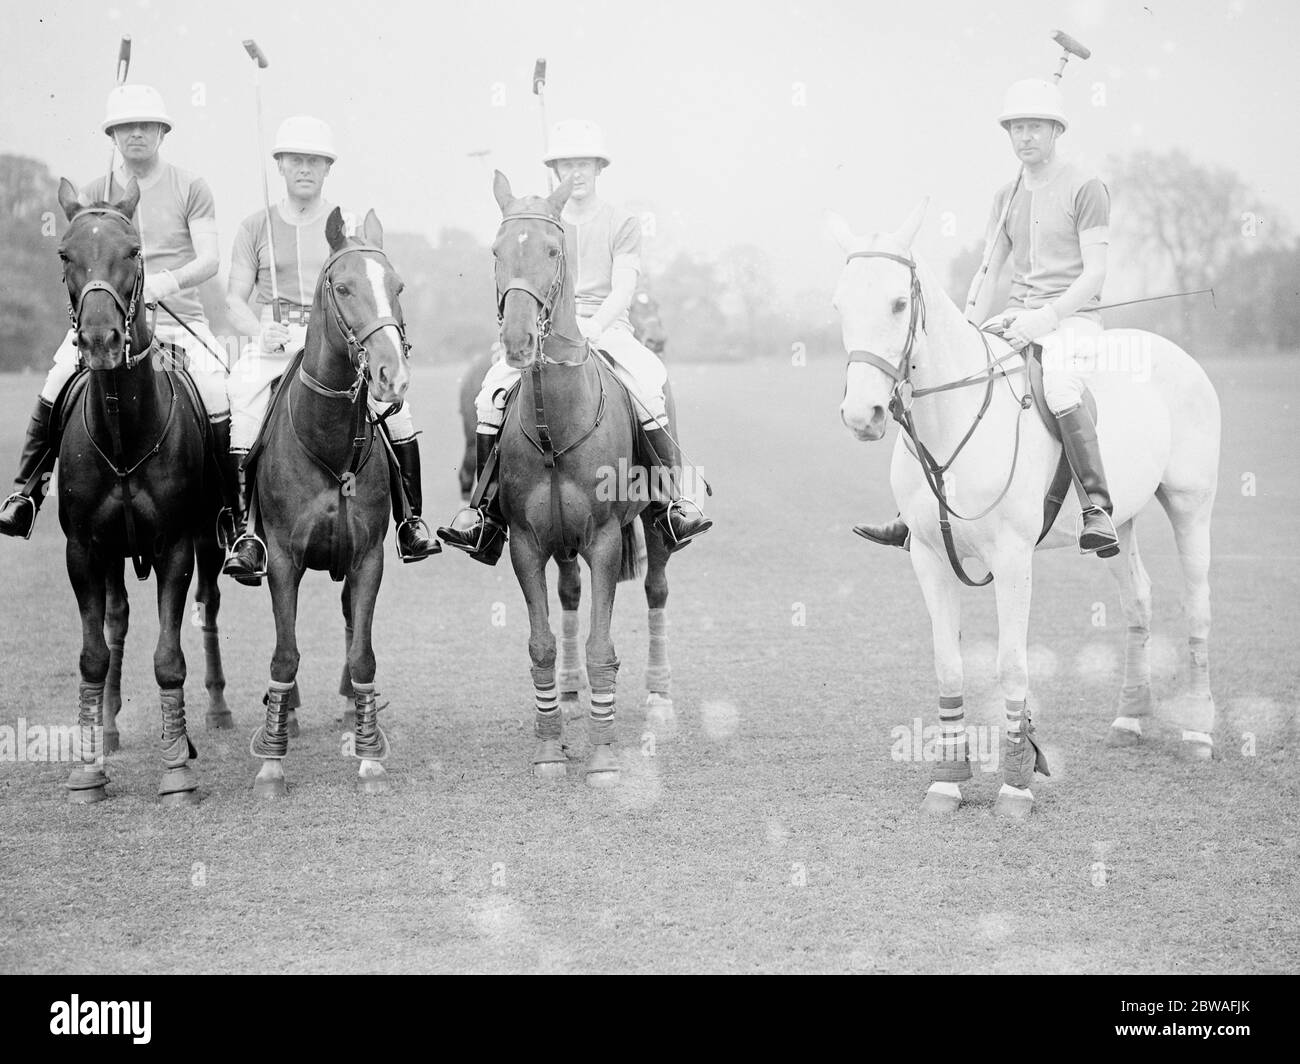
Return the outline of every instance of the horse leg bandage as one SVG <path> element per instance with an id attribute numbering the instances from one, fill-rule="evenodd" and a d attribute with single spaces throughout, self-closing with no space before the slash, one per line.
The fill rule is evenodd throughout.
<path id="1" fill-rule="evenodd" d="M 288 738 L 287 725 L 289 696 L 294 686 L 293 682 L 281 682 L 270 680 L 266 700 L 265 724 L 255 732 L 249 749 L 253 755 L 264 758 L 283 758 L 287 755 Z"/>
<path id="2" fill-rule="evenodd" d="M 614 720 L 616 679 L 619 663 L 616 657 L 613 661 L 604 663 L 588 663 L 588 675 L 591 688 L 590 739 L 592 745 L 605 745 L 614 743 Z"/>
<path id="3" fill-rule="evenodd" d="M 964 719 L 963 696 L 941 696 L 939 702 L 940 730 L 940 759 L 934 764 L 933 781 L 943 783 L 960 783 L 972 778 Z"/>
<path id="4" fill-rule="evenodd" d="M 361 683 L 353 680 L 355 695 L 354 701 L 356 717 L 353 748 L 354 754 L 357 758 L 368 760 L 381 760 L 388 755 L 388 747 L 387 740 L 377 722 L 377 709 L 374 683 Z"/>
<path id="5" fill-rule="evenodd" d="M 563 610 L 561 616 L 561 634 L 558 683 L 562 694 L 575 694 L 579 691 L 581 679 L 578 644 L 579 626 L 579 616 L 577 610 Z"/>
<path id="6" fill-rule="evenodd" d="M 1021 789 L 1028 789 L 1032 783 L 1035 770 L 1045 776 L 1050 776 L 1046 759 L 1034 738 L 1034 731 L 1025 700 L 1005 699 L 1007 727 L 1004 755 L 1004 780 L 1007 785 Z"/>
<path id="7" fill-rule="evenodd" d="M 103 735 L 103 701 L 105 685 L 82 682 L 79 688 L 78 719 L 81 760 L 87 766 L 100 760 L 103 755 L 102 739 Z"/>
<path id="8" fill-rule="evenodd" d="M 648 609 L 649 639 L 649 653 L 646 674 L 646 686 L 649 691 L 665 695 L 669 694 L 671 679 L 671 670 L 668 657 L 668 620 L 665 608 Z"/>
<path id="9" fill-rule="evenodd" d="M 163 760 L 166 768 L 171 769 L 178 768 L 197 755 L 187 733 L 184 706 L 183 688 L 160 688 L 160 702 L 163 726 L 161 743 Z"/>

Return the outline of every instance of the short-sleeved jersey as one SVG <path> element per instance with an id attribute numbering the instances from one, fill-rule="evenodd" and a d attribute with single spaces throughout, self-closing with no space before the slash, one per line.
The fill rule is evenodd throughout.
<path id="1" fill-rule="evenodd" d="M 989 222 L 989 235 L 1009 243 L 1012 272 L 1009 306 L 1033 309 L 1047 304 L 1062 295 L 1083 271 L 1082 248 L 1109 243 L 1109 194 L 1104 182 L 1074 164 L 1064 161 L 1056 163 L 1048 174 L 1028 188 L 1029 180 L 1020 182 L 1000 234 L 993 231 L 1015 184 L 1011 182 L 997 192 Z M 1100 292 L 1078 311 L 1083 314 L 1094 313 L 1100 302 Z"/>
<path id="2" fill-rule="evenodd" d="M 192 262 L 197 257 L 192 236 L 202 233 L 216 234 L 215 204 L 210 188 L 203 179 L 167 162 L 161 162 L 152 175 L 138 182 L 140 198 L 133 220 L 140 235 L 146 273 L 153 274 L 166 270 L 174 272 Z M 176 317 L 187 322 L 205 321 L 197 286 L 178 291 L 165 301 Z M 108 200 L 113 203 L 123 198 L 131 177 L 120 167 L 114 172 Z M 83 203 L 91 203 L 104 199 L 104 180 L 100 178 L 83 186 L 80 197 Z M 167 313 L 159 308 L 159 320 L 167 320 Z"/>
<path id="3" fill-rule="evenodd" d="M 564 220 L 567 261 L 572 272 L 577 313 L 584 317 L 594 314 L 611 292 L 614 268 L 626 266 L 640 272 L 641 227 L 638 219 L 627 211 L 608 203 L 601 203 L 594 216 L 580 223 Z M 628 324 L 626 310 L 619 320 Z"/>
<path id="4" fill-rule="evenodd" d="M 331 253 L 326 236 L 326 223 L 334 205 L 323 200 L 315 212 L 295 222 L 287 220 L 280 204 L 273 205 L 271 213 L 278 295 L 282 303 L 309 308 L 312 304 L 319 275 Z M 264 309 L 262 318 L 267 320 L 272 299 L 270 247 L 267 237 L 267 215 L 263 209 L 247 217 L 239 226 L 232 249 L 230 280 L 236 284 L 253 284 L 255 299 Z M 345 230 L 351 235 L 356 229 L 356 218 L 344 211 Z"/>

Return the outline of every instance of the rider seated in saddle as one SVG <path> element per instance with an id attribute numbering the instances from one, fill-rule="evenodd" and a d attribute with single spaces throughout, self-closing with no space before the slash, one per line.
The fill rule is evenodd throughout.
<path id="1" fill-rule="evenodd" d="M 272 388 L 304 346 L 317 279 L 330 254 L 325 225 L 334 206 L 322 197 L 323 183 L 337 157 L 332 131 L 324 121 L 307 116 L 288 117 L 278 129 L 272 154 L 285 181 L 286 199 L 271 207 L 269 241 L 267 211 L 258 211 L 244 220 L 234 242 L 226 303 L 232 322 L 242 335 L 256 337 L 246 347 L 229 380 L 233 426 L 231 447 L 241 461 L 256 441 L 271 399 Z M 399 556 L 410 563 L 440 552 L 442 546 L 430 534 L 421 517 L 422 500 L 419 449 L 409 404 L 404 402 L 384 420 L 397 459 L 402 487 L 411 517 L 405 518 L 401 499 L 394 490 L 393 507 Z M 241 475 L 239 534 L 222 571 L 241 582 L 256 584 L 265 573 L 268 553 L 256 530 L 247 526 L 250 478 Z M 378 418 L 388 406 L 369 398 L 371 414 Z M 356 229 L 356 219 L 343 214 L 348 233 Z M 279 297 L 280 320 L 276 321 L 274 291 Z M 270 273 L 274 251 L 275 288 Z M 255 292 L 258 310 L 250 302 Z"/>
<path id="2" fill-rule="evenodd" d="M 1110 196 L 1101 179 L 1079 166 L 1056 156 L 1056 139 L 1069 128 L 1058 86 L 1032 78 L 1011 85 L 999 120 L 1023 169 L 1021 176 L 996 194 L 986 240 L 987 276 L 996 279 L 1009 255 L 1013 266 L 1008 308 L 991 321 L 986 321 L 995 292 L 982 267 L 972 283 L 965 316 L 974 323 L 1005 323 L 1005 334 L 1015 347 L 1041 343 L 1045 399 L 1060 425 L 1063 446 L 1078 486 L 1083 510 L 1080 550 L 1110 556 L 1118 549 L 1095 423 L 1082 399 L 1086 378 L 1095 365 L 1096 346 L 1102 330 L 1098 308 L 1106 271 Z M 906 547 L 910 531 L 901 517 L 883 525 L 857 525 L 853 530 L 865 538 L 886 545 Z"/>
<path id="3" fill-rule="evenodd" d="M 656 479 L 667 498 L 650 503 L 650 516 L 670 550 L 678 550 L 713 524 L 695 502 L 680 493 L 677 479 L 682 465 L 677 445 L 669 434 L 665 397 L 667 375 L 662 361 L 634 338 L 628 314 L 640 269 L 640 224 L 633 214 L 597 198 L 596 181 L 610 161 L 599 126 L 587 121 L 567 121 L 555 125 L 544 161 L 561 181 L 572 179 L 572 192 L 562 212 L 566 257 L 572 268 L 578 325 L 584 337 L 612 359 L 614 371 L 632 394 L 636 413 L 654 454 L 638 454 L 637 461 L 648 469 L 658 467 L 664 474 Z M 482 508 L 464 507 L 438 534 L 445 542 L 492 566 L 499 559 L 507 530 L 498 506 L 494 481 L 484 494 Z M 477 474 L 480 479 L 506 416 L 506 396 L 521 374 L 501 357 L 489 368 L 477 400 Z"/>
<path id="4" fill-rule="evenodd" d="M 230 407 L 226 386 L 226 369 L 218 356 L 220 349 L 206 322 L 197 287 L 216 274 L 220 262 L 213 196 L 206 181 L 163 160 L 159 150 L 172 125 L 160 94 L 149 85 L 122 85 L 110 92 L 102 128 L 114 142 L 124 162 L 113 173 L 107 191 L 103 177 L 83 186 L 78 197 L 84 204 L 120 202 L 134 179 L 141 194 L 132 220 L 140 236 L 144 273 L 142 313 L 155 306 L 154 338 L 183 350 L 189 371 L 209 415 L 222 477 L 224 509 L 221 522 L 231 536 L 230 509 L 237 501 L 237 469 L 229 455 Z M 60 439 L 51 418 L 55 401 L 81 364 L 74 331 L 70 329 L 55 355 L 28 428 L 16 482 L 19 488 L 0 504 L 0 534 L 29 538 L 59 452 Z"/>

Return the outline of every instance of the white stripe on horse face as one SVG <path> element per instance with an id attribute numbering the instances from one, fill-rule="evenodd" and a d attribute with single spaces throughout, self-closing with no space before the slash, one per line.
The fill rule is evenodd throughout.
<path id="1" fill-rule="evenodd" d="M 366 274 L 370 282 L 375 301 L 378 318 L 395 317 L 386 291 L 384 266 L 378 260 L 367 258 L 365 262 Z M 396 352 L 401 352 L 401 337 L 394 325 L 386 325 L 379 333 L 388 334 Z"/>

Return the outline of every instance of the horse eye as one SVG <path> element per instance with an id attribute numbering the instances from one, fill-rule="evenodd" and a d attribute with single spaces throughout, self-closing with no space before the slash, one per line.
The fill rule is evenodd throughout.
<path id="1" fill-rule="evenodd" d="M 344 296 L 350 295 L 349 290 L 346 285 L 335 283 L 335 289 L 338 294 Z"/>

